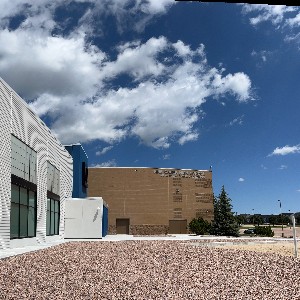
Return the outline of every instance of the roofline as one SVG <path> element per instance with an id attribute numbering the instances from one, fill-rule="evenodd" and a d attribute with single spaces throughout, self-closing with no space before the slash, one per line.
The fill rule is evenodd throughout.
<path id="1" fill-rule="evenodd" d="M 190 169 L 173 168 L 153 167 L 94 167 L 90 166 L 89 168 L 98 169 L 148 169 L 165 170 L 174 170 L 191 171 L 204 171 L 211 172 L 210 170 Z"/>
<path id="2" fill-rule="evenodd" d="M 86 152 L 81 143 L 77 142 L 79 143 L 67 144 L 69 145 L 64 144 L 63 146 L 65 147 L 70 146 L 68 147 L 77 146 L 81 146 L 81 148 L 85 154 L 88 159 L 88 156 Z"/>

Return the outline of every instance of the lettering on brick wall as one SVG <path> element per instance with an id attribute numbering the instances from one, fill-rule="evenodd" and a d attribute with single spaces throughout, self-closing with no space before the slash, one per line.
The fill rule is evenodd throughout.
<path id="1" fill-rule="evenodd" d="M 211 203 L 213 199 L 213 194 L 209 193 L 195 193 L 196 202 L 207 203 Z"/>
<path id="2" fill-rule="evenodd" d="M 173 178 L 173 186 L 180 186 L 181 188 L 182 185 L 181 178 Z"/>
<path id="3" fill-rule="evenodd" d="M 162 177 L 183 178 L 193 178 L 197 179 L 205 178 L 205 173 L 204 171 L 190 170 L 172 170 L 156 169 L 155 171 L 154 169 L 154 174 L 158 174 Z"/>
<path id="4" fill-rule="evenodd" d="M 198 179 L 195 179 L 195 185 L 196 187 L 207 188 L 211 188 L 212 186 L 212 181 L 211 179 L 207 179 L 202 178 Z"/>
<path id="5" fill-rule="evenodd" d="M 173 212 L 174 214 L 174 219 L 181 218 L 182 218 L 182 208 L 174 208 Z"/>

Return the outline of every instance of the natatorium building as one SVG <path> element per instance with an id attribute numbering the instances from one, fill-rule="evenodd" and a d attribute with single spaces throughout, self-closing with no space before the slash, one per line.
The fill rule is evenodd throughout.
<path id="1" fill-rule="evenodd" d="M 101 195 L 109 207 L 109 233 L 132 234 L 155 234 L 178 233 L 186 233 L 188 224 L 193 218 L 201 216 L 205 219 L 209 221 L 213 219 L 213 205 L 212 172 L 209 170 L 194 170 L 149 168 L 89 168 L 89 189 L 88 193 L 90 197 Z"/>
<path id="2" fill-rule="evenodd" d="M 64 199 L 72 197 L 72 158 L 68 152 L 53 135 L 50 130 L 44 123 L 12 89 L 4 80 L 0 78 L 0 179 L 1 183 L 0 190 L 0 249 L 11 248 L 22 245 L 41 244 L 63 236 L 64 230 Z"/>

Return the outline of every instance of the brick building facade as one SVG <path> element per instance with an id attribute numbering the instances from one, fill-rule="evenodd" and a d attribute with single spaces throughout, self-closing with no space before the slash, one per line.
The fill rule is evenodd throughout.
<path id="1" fill-rule="evenodd" d="M 187 233 L 187 225 L 193 218 L 201 216 L 205 219 L 209 221 L 213 219 L 213 205 L 212 172 L 207 170 L 162 169 L 152 168 L 89 168 L 89 197 L 100 196 L 105 200 L 109 207 L 109 233 L 141 235 L 153 234 L 182 233 Z"/>

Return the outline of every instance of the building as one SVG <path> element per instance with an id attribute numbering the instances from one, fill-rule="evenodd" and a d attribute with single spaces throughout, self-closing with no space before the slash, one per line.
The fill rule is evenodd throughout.
<path id="1" fill-rule="evenodd" d="M 89 168 L 89 197 L 95 197 L 99 195 L 105 200 L 109 207 L 109 233 L 132 234 L 136 235 L 147 234 L 186 233 L 188 223 L 194 218 L 200 216 L 209 221 L 213 219 L 213 202 L 212 179 L 212 172 L 207 170 L 160 169 L 156 168 Z"/>
<path id="2" fill-rule="evenodd" d="M 64 199 L 72 197 L 72 158 L 68 152 L 55 137 L 44 123 L 29 107 L 4 80 L 0 78 L 0 178 L 1 182 L 0 195 L 0 249 L 12 248 L 24 245 L 31 245 L 42 244 L 55 239 L 63 237 L 64 231 Z"/>
<path id="3" fill-rule="evenodd" d="M 88 157 L 81 144 L 77 144 L 69 145 L 65 145 L 66 150 L 69 152 L 73 159 L 73 186 L 72 197 L 75 198 L 83 198 L 87 197 L 88 181 Z"/>

